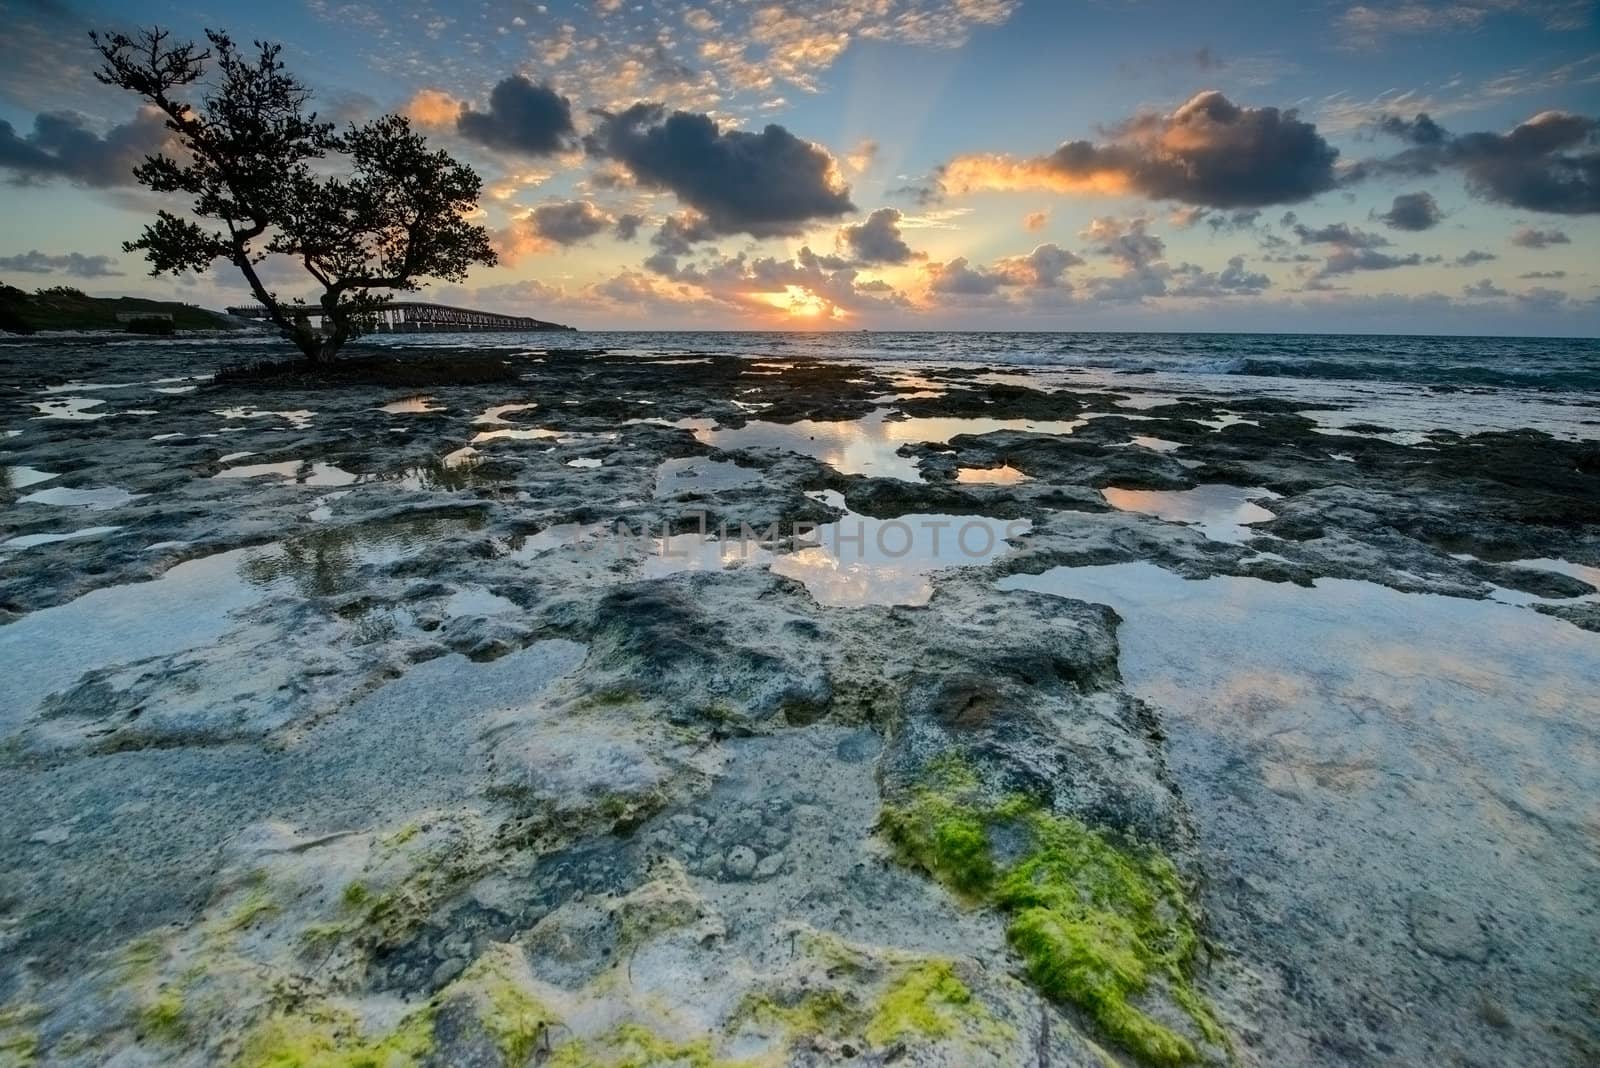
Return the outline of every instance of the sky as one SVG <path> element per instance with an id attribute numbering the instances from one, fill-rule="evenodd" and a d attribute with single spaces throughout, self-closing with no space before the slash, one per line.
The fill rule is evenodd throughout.
<path id="1" fill-rule="evenodd" d="M 185 38 L 221 28 L 237 39 L 277 41 L 323 117 L 345 124 L 397 112 L 483 177 L 484 193 L 474 219 L 490 231 L 500 263 L 420 291 L 423 299 L 551 319 L 591 329 L 911 329 L 1349 332 L 1597 336 L 1600 318 L 1600 5 L 1588 0 L 1315 0 L 1300 4 L 1118 0 L 599 0 L 587 4 L 506 0 L 278 0 L 272 3 L 0 1 L 0 281 L 30 289 L 58 284 L 222 307 L 249 299 L 235 268 L 153 279 L 138 255 L 121 251 L 158 209 L 183 206 L 134 185 L 130 168 L 169 138 L 160 121 L 131 96 L 96 83 L 88 30 L 160 25 Z M 263 271 L 282 296 L 312 292 L 292 263 L 268 261 Z"/>

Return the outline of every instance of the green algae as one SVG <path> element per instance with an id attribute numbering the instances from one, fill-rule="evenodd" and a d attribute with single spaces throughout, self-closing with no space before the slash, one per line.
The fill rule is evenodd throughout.
<path id="1" fill-rule="evenodd" d="M 373 895 L 369 888 L 363 883 L 355 880 L 346 886 L 341 895 L 341 899 L 345 906 L 354 909 L 360 908 L 372 900 Z"/>
<path id="2" fill-rule="evenodd" d="M 749 1020 L 776 1027 L 791 1039 L 797 1036 L 822 1036 L 839 1037 L 861 1028 L 868 1015 L 857 999 L 836 988 L 806 990 L 797 997 L 785 999 L 766 994 L 746 996 L 732 1018 L 734 1029 L 744 1021 Z"/>
<path id="3" fill-rule="evenodd" d="M 252 887 L 238 907 L 231 913 L 218 922 L 215 928 L 215 933 L 224 936 L 233 934 L 250 926 L 258 919 L 278 913 L 282 908 L 273 898 L 265 885 L 258 884 Z"/>
<path id="4" fill-rule="evenodd" d="M 235 1068 L 413 1068 L 433 1049 L 432 1028 L 434 1008 L 431 1004 L 407 1017 L 393 1032 L 371 1040 L 361 1035 L 353 1019 L 343 1014 L 323 1012 L 276 1016 L 259 1026 L 247 1040 Z"/>
<path id="5" fill-rule="evenodd" d="M 155 998 L 142 1006 L 137 1013 L 137 1026 L 140 1033 L 145 1036 L 168 1042 L 178 1042 L 187 1035 L 188 1029 L 183 998 L 175 990 L 163 989 Z"/>
<path id="6" fill-rule="evenodd" d="M 883 1047 L 898 1039 L 914 1036 L 935 1039 L 947 1038 L 959 1033 L 965 1020 L 982 1011 L 975 1003 L 972 992 L 956 975 L 952 963 L 944 960 L 932 960 L 909 969 L 893 981 L 864 1029 L 865 1038 L 874 1046 Z"/>
<path id="7" fill-rule="evenodd" d="M 825 966 L 827 982 L 797 991 L 748 995 L 732 1018 L 731 1028 L 736 1032 L 745 1020 L 781 1028 L 790 1047 L 800 1039 L 821 1037 L 837 1041 L 855 1039 L 880 1050 L 906 1040 L 955 1040 L 972 1052 L 997 1047 L 1015 1037 L 1011 1028 L 996 1020 L 958 975 L 955 961 L 940 957 L 923 957 L 892 950 L 873 951 L 847 942 L 830 933 L 808 929 L 803 932 L 802 951 Z"/>
<path id="8" fill-rule="evenodd" d="M 508 972 L 509 962 L 504 954 L 485 954 L 462 976 L 457 985 L 470 987 L 479 996 L 482 1009 L 480 1020 L 493 1037 L 507 1065 L 520 1065 L 526 1063 L 551 1027 L 560 1023 L 560 1018 L 537 998 L 517 984 Z"/>
<path id="9" fill-rule="evenodd" d="M 561 1020 L 512 976 L 513 954 L 502 946 L 486 952 L 461 977 L 404 1018 L 391 1032 L 373 1037 L 362 1034 L 355 1018 L 344 1012 L 315 1006 L 299 1013 L 278 1013 L 253 1029 L 234 1068 L 415 1068 L 435 1053 L 434 1024 L 442 1007 L 463 998 L 472 1004 L 476 1021 L 492 1037 L 506 1064 L 525 1065 L 548 1030 Z"/>
<path id="10" fill-rule="evenodd" d="M 953 760 L 934 765 L 923 785 L 914 789 L 904 804 L 885 808 L 881 827 L 905 864 L 925 870 L 968 901 L 996 906 L 1009 915 L 1008 939 L 1025 962 L 1029 977 L 1048 997 L 1080 1007 L 1108 1037 L 1148 1064 L 1175 1065 L 1201 1060 L 1195 1042 L 1152 1017 L 1138 1005 L 1145 996 L 1162 992 L 1188 1017 L 1206 1041 L 1226 1046 L 1225 1035 L 1190 980 L 1200 947 L 1198 921 L 1174 864 L 1157 850 L 1134 843 L 1122 844 L 1072 818 L 1051 813 L 1032 799 L 1014 796 L 995 803 L 980 797 L 976 776 Z M 1014 857 L 1002 857 L 995 844 L 1000 837 L 1024 843 Z"/>
<path id="11" fill-rule="evenodd" d="M 638 1024 L 626 1023 L 597 1038 L 573 1041 L 560 1047 L 546 1063 L 551 1068 L 737 1068 L 746 1062 L 720 1060 L 715 1057 L 710 1038 L 679 1042 L 667 1039 Z"/>
<path id="12" fill-rule="evenodd" d="M 0 1008 L 0 1068 L 31 1068 L 35 1064 L 39 1050 L 38 1036 L 34 1024 L 43 1012 L 40 1006 L 28 1004 L 11 1007 Z"/>
<path id="13" fill-rule="evenodd" d="M 159 936 L 152 934 L 133 939 L 124 946 L 118 955 L 117 964 L 120 981 L 125 984 L 137 983 L 153 975 L 165 952 L 163 940 Z"/>

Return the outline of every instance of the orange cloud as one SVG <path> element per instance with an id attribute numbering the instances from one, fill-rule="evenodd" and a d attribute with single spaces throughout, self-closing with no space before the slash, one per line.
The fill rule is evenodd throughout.
<path id="1" fill-rule="evenodd" d="M 443 91 L 434 89 L 422 89 L 413 96 L 404 109 L 405 115 L 421 126 L 434 127 L 446 127 L 454 125 L 461 111 L 461 102 Z"/>
<path id="2" fill-rule="evenodd" d="M 994 154 L 964 155 L 950 161 L 938 178 L 945 192 L 1041 190 L 1060 193 L 1138 194 L 1148 198 L 1216 208 L 1244 208 L 1302 201 L 1336 186 L 1338 151 L 1292 109 L 1239 106 L 1214 89 L 1198 93 L 1169 114 L 1144 111 L 1108 129 L 1102 142 L 1067 141 L 1047 155 L 1024 158 Z"/>
<path id="3" fill-rule="evenodd" d="M 1085 193 L 1115 195 L 1126 193 L 1130 187 L 1128 176 L 1124 171 L 1109 169 L 1069 172 L 1052 166 L 1048 158 L 1022 159 L 996 154 L 975 154 L 955 158 L 946 166 L 940 179 L 946 191 L 959 194 L 983 191 L 1044 191 L 1060 193 Z"/>

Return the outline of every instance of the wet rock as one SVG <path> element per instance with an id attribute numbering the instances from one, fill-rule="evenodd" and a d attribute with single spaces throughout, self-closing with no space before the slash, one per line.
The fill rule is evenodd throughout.
<path id="1" fill-rule="evenodd" d="M 1419 947 L 1438 957 L 1468 961 L 1481 964 L 1487 960 L 1489 953 L 1489 942 L 1480 921 L 1469 908 L 1454 900 L 1430 893 L 1421 892 L 1411 895 L 1408 904 L 1408 917 L 1411 934 Z"/>

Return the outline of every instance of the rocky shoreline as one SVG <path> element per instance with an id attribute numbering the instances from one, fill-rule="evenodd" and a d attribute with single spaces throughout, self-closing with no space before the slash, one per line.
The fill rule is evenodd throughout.
<path id="1" fill-rule="evenodd" d="M 0 723 L 8 801 L 0 820 L 0 1064 L 1581 1064 L 1600 1052 L 1594 986 L 1597 729 L 1582 712 L 1600 672 L 1600 447 L 1527 430 L 1401 440 L 1382 426 L 1327 427 L 1314 409 L 1280 397 L 1190 397 L 1031 385 L 1012 368 L 919 369 L 695 353 L 534 350 L 505 356 L 519 381 L 427 388 L 205 381 L 195 370 L 226 359 L 226 341 L 129 349 L 54 345 L 48 370 L 8 349 L 0 366 L 7 471 L 0 550 L 0 668 L 13 680 Z M 1488 629 L 1559 652 L 1505 750 L 1554 755 L 1557 770 L 1512 768 L 1406 723 L 1339 765 L 1257 759 L 1308 721 L 1220 737 L 1201 768 L 1196 709 L 1124 649 L 1136 620 L 1047 583 L 1142 563 L 1191 588 L 1320 592 L 1344 581 L 1383 603 L 1480 607 Z M 1376 900 L 1352 901 L 1312 847 L 1345 820 L 1341 851 L 1448 852 L 1442 801 L 1457 765 L 1500 807 L 1468 827 L 1517 858 L 1500 914 L 1397 863 Z M 1394 939 L 1333 958 L 1324 947 L 1364 937 L 1339 909 L 1366 909 Z M 967 524 L 996 535 L 979 554 L 936 539 Z M 1372 792 L 1402 751 L 1429 775 Z M 766 532 L 740 554 L 699 531 Z M 826 537 L 868 529 L 865 561 Z M 1425 713 L 1416 702 L 1367 710 L 1385 723 Z M 890 522 L 910 532 L 905 554 L 881 540 Z M 1490 677 L 1475 682 L 1485 703 L 1508 700 Z M 1439 660 L 1385 668 L 1428 675 Z"/>

